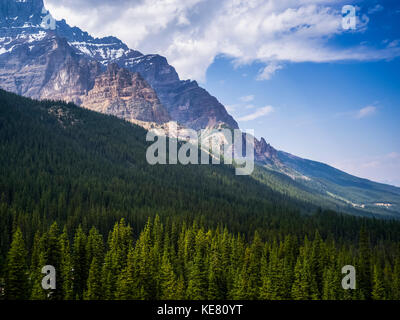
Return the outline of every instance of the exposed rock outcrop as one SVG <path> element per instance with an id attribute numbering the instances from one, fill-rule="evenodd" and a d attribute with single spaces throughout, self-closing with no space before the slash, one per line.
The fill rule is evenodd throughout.
<path id="1" fill-rule="evenodd" d="M 105 72 L 98 76 L 95 80 L 95 85 L 82 100 L 82 106 L 92 110 L 117 116 L 128 121 L 132 121 L 136 120 L 148 122 L 163 123 L 171 121 L 167 111 L 161 104 L 153 88 L 137 73 L 133 73 L 114 64 L 110 64 Z"/>

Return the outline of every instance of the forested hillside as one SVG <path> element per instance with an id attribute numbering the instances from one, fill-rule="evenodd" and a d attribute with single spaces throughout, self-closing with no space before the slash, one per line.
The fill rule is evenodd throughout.
<path id="1" fill-rule="evenodd" d="M 55 266 L 59 276 L 58 288 L 51 299 L 212 299 L 328 299 L 399 298 L 400 260 L 400 222 L 353 217 L 321 210 L 302 200 L 283 195 L 251 177 L 235 176 L 233 167 L 221 165 L 208 166 L 148 165 L 145 156 L 146 149 L 145 130 L 122 120 L 83 109 L 71 104 L 47 101 L 39 102 L 0 91 L 0 280 L 5 286 L 5 299 L 22 298 L 43 299 L 47 297 L 41 289 L 41 265 L 50 264 Z M 352 292 L 341 290 L 341 267 L 347 264 L 357 265 L 359 289 Z"/>

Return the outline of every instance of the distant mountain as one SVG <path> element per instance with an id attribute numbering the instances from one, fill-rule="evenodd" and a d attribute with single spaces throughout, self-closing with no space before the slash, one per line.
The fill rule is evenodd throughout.
<path id="1" fill-rule="evenodd" d="M 291 168 L 306 178 L 297 178 L 296 181 L 320 194 L 329 196 L 336 199 L 350 207 L 356 208 L 372 212 L 389 215 L 396 215 L 400 214 L 400 188 L 367 180 L 353 176 L 323 163 L 300 158 L 281 151 L 277 153 L 280 161 L 285 166 Z"/>
<path id="2" fill-rule="evenodd" d="M 54 99 L 71 101 L 81 106 L 97 111 L 114 115 L 148 128 L 151 124 L 162 124 L 172 120 L 187 128 L 199 129 L 226 127 L 236 129 L 238 124 L 219 101 L 198 85 L 196 81 L 181 80 L 173 66 L 169 65 L 165 57 L 153 54 L 145 55 L 138 51 L 130 49 L 120 40 L 114 37 L 95 38 L 77 27 L 70 27 L 65 20 L 57 21 L 54 30 L 44 29 L 43 19 L 50 16 L 43 6 L 43 0 L 29 0 L 23 1 L 3 0 L 0 5 L 0 87 L 11 92 L 38 99 Z M 380 184 L 352 176 L 326 165 L 294 156 L 277 150 L 263 139 L 255 140 L 255 159 L 262 168 L 279 175 L 266 174 L 269 178 L 273 177 L 275 188 L 277 188 L 277 179 L 285 180 L 281 174 L 289 177 L 296 190 L 301 189 L 307 193 L 313 193 L 325 201 L 341 205 L 347 210 L 357 209 L 390 216 L 400 214 L 400 188 Z"/>

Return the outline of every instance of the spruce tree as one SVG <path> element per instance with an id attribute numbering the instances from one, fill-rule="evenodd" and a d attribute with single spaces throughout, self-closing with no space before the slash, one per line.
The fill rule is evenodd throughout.
<path id="1" fill-rule="evenodd" d="M 371 295 L 373 300 L 384 300 L 386 296 L 386 292 L 383 279 L 382 272 L 379 266 L 375 265 L 374 267 L 373 278 L 373 282 L 372 293 Z"/>
<path id="2" fill-rule="evenodd" d="M 160 299 L 165 300 L 173 300 L 177 299 L 177 280 L 170 261 L 170 257 L 167 250 L 165 249 L 160 270 L 160 280 L 161 292 Z"/>
<path id="3" fill-rule="evenodd" d="M 103 297 L 102 290 L 101 275 L 102 277 L 101 270 L 101 263 L 96 256 L 94 256 L 91 263 L 88 276 L 87 283 L 87 289 L 84 295 L 84 299 L 89 300 L 101 300 Z"/>
<path id="4" fill-rule="evenodd" d="M 59 277 L 61 280 L 63 295 L 63 300 L 70 300 L 74 299 L 73 290 L 73 266 L 68 235 L 66 227 L 64 227 L 63 232 L 60 238 L 60 246 L 61 256 Z"/>
<path id="5" fill-rule="evenodd" d="M 369 299 L 371 296 L 372 287 L 371 280 L 371 253 L 370 248 L 369 237 L 364 225 L 360 230 L 359 239 L 359 251 L 358 262 L 356 267 L 357 273 L 358 294 L 360 299 Z"/>
<path id="6" fill-rule="evenodd" d="M 35 234 L 32 249 L 30 269 L 30 274 L 31 294 L 30 299 L 35 300 L 42 300 L 46 299 L 46 294 L 41 285 L 42 279 L 44 275 L 41 272 L 42 268 L 45 264 L 45 257 L 44 259 L 45 254 L 44 241 L 41 236 L 39 230 Z"/>
<path id="7" fill-rule="evenodd" d="M 87 238 L 81 226 L 79 226 L 74 236 L 72 260 L 73 262 L 73 294 L 76 299 L 83 299 L 83 294 L 86 288 L 87 276 L 88 268 L 86 248 Z"/>
<path id="8" fill-rule="evenodd" d="M 127 267 L 128 255 L 132 246 L 133 239 L 132 232 L 132 228 L 126 224 L 125 219 L 122 219 L 115 224 L 112 232 L 110 232 L 108 240 L 108 250 L 105 256 L 104 264 L 102 270 L 102 279 L 104 299 L 114 299 L 119 275 Z"/>
<path id="9" fill-rule="evenodd" d="M 29 290 L 28 269 L 26 264 L 27 252 L 21 230 L 18 227 L 13 236 L 10 249 L 7 256 L 6 272 L 5 295 L 6 300 L 24 300 L 29 298 Z"/>

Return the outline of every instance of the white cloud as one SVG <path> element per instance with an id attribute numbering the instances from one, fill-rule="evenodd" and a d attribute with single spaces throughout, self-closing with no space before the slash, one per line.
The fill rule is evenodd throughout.
<path id="1" fill-rule="evenodd" d="M 275 109 L 271 106 L 267 106 L 258 109 L 253 113 L 237 119 L 240 121 L 249 121 L 254 120 L 263 116 L 265 116 L 271 114 L 274 110 Z"/>
<path id="2" fill-rule="evenodd" d="M 378 4 L 375 5 L 375 6 L 368 9 L 368 14 L 373 14 L 381 11 L 385 9 L 384 8 L 382 5 Z"/>
<path id="3" fill-rule="evenodd" d="M 250 102 L 254 100 L 255 96 L 253 95 L 247 95 L 249 96 L 244 96 L 240 98 L 241 101 L 246 102 Z"/>
<path id="4" fill-rule="evenodd" d="M 344 49 L 328 47 L 326 40 L 345 31 L 342 28 L 341 1 L 323 0 L 149 0 L 132 1 L 128 0 L 45 0 L 46 5 L 57 19 L 66 18 L 68 23 L 78 26 L 96 36 L 104 36 L 113 35 L 117 36 L 131 47 L 145 53 L 158 53 L 167 57 L 170 63 L 175 67 L 182 78 L 189 78 L 204 81 L 207 68 L 218 54 L 229 56 L 239 65 L 257 61 L 267 65 L 259 77 L 267 79 L 285 62 L 324 62 L 344 60 L 360 60 L 385 59 L 400 55 L 400 48 L 388 48 L 377 50 L 362 46 Z"/>
<path id="5" fill-rule="evenodd" d="M 257 80 L 269 80 L 276 71 L 281 69 L 283 68 L 282 65 L 281 65 L 276 62 L 270 62 L 266 67 L 261 70 L 260 71 L 258 77 L 257 75 Z"/>
<path id="6" fill-rule="evenodd" d="M 360 119 L 363 118 L 370 116 L 376 113 L 377 108 L 374 106 L 367 106 L 359 110 L 356 116 L 356 118 Z"/>

